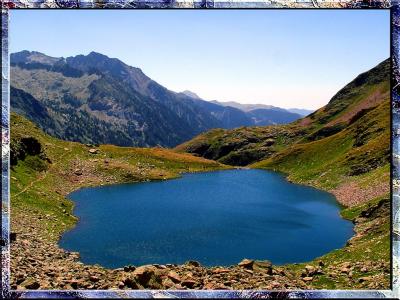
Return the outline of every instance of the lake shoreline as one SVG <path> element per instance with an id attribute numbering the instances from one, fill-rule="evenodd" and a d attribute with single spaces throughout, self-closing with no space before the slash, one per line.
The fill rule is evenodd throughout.
<path id="1" fill-rule="evenodd" d="M 352 223 L 340 217 L 340 207 L 333 195 L 309 186 L 291 183 L 280 173 L 268 170 L 250 169 L 234 169 L 208 172 L 182 173 L 180 178 L 163 182 L 149 182 L 129 184 L 119 184 L 81 189 L 67 196 L 76 204 L 73 214 L 82 219 L 73 229 L 63 234 L 59 245 L 65 249 L 82 253 L 83 263 L 97 263 L 107 268 L 118 268 L 130 263 L 141 265 L 156 263 L 183 263 L 189 260 L 198 260 L 205 266 L 228 266 L 237 263 L 247 256 L 256 259 L 267 259 L 277 265 L 309 261 L 344 245 L 354 233 Z M 113 251 L 104 245 L 116 245 Z M 213 234 L 208 237 L 203 235 L 206 231 Z M 296 247 L 296 252 L 284 250 Z M 273 249 L 269 248 L 271 244 L 278 245 Z M 95 232 L 103 232 L 98 237 Z M 263 237 L 259 241 L 254 236 Z M 197 247 L 190 246 L 199 243 Z M 200 216 L 207 216 L 206 220 Z"/>
<path id="2" fill-rule="evenodd" d="M 50 277 L 54 281 L 54 285 L 39 283 L 26 282 L 12 276 L 12 287 L 17 288 L 23 288 L 36 287 L 40 289 L 58 288 L 69 289 L 108 289 L 112 288 L 123 289 L 161 288 L 166 289 L 266 289 L 313 289 L 313 278 L 321 273 L 325 273 L 325 263 L 317 259 L 310 262 L 311 266 L 305 263 L 285 266 L 273 266 L 267 269 L 269 274 L 253 270 L 253 266 L 211 267 L 207 268 L 194 263 L 180 265 L 150 266 L 135 267 L 129 266 L 122 269 L 107 269 L 97 265 L 86 265 L 79 262 L 79 254 L 66 251 L 58 247 L 58 241 L 62 233 L 55 239 L 48 241 L 40 231 L 42 226 L 37 225 L 40 215 L 30 220 L 29 234 L 29 241 L 18 239 L 12 245 L 12 253 L 18 257 L 18 253 L 31 252 L 32 244 L 34 244 L 35 253 L 29 253 L 40 261 L 44 261 L 43 266 L 46 266 L 43 276 Z M 155 283 L 145 282 L 139 283 L 141 276 L 148 276 L 156 278 Z M 67 280 L 63 279 L 58 280 L 55 275 L 60 268 L 66 275 Z M 74 187 L 73 191 L 86 186 L 94 186 L 84 183 Z M 302 269 L 301 273 L 311 276 L 301 276 L 297 273 L 298 265 Z M 49 256 L 44 253 L 55 253 Z M 221 284 L 222 277 L 225 281 Z M 37 251 L 39 249 L 44 251 Z"/>

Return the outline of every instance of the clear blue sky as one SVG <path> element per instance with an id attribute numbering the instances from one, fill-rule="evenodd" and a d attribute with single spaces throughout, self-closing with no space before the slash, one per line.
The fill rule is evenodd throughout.
<path id="1" fill-rule="evenodd" d="M 129 65 L 140 67 L 147 75 L 173 91 L 191 90 L 207 100 L 234 101 L 245 103 L 263 103 L 283 107 L 316 108 L 323 106 L 342 87 L 360 73 L 376 65 L 390 55 L 390 38 L 389 11 L 380 10 L 147 10 L 11 10 L 10 25 L 10 51 L 33 50 L 57 57 L 64 57 L 96 51 L 120 59 Z"/>

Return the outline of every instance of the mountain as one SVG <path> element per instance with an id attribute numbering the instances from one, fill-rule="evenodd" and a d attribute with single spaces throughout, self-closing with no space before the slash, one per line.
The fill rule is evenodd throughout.
<path id="1" fill-rule="evenodd" d="M 286 124 L 301 118 L 303 115 L 299 113 L 295 113 L 288 110 L 270 105 L 258 104 L 241 104 L 237 102 L 231 101 L 225 102 L 221 102 L 214 100 L 210 102 L 221 106 L 235 108 L 245 112 L 246 116 L 251 119 L 249 126 L 262 126 L 280 124 Z M 300 112 L 304 110 L 299 109 Z"/>
<path id="2" fill-rule="evenodd" d="M 64 58 L 51 57 L 39 52 L 23 51 L 11 54 L 11 109 L 35 122 L 46 132 L 58 138 L 85 143 L 113 144 L 123 146 L 153 146 L 157 145 L 172 147 L 190 139 L 199 134 L 213 128 L 232 128 L 255 125 L 254 119 L 241 110 L 204 101 L 192 92 L 175 93 L 162 86 L 144 74 L 141 69 L 129 66 L 115 58 L 110 58 L 100 53 L 92 52 L 87 55 L 80 55 Z"/>
<path id="3" fill-rule="evenodd" d="M 224 106 L 228 106 L 236 108 L 246 112 L 256 109 L 274 109 L 282 111 L 284 111 L 284 109 L 270 105 L 258 104 L 243 104 L 233 101 L 227 101 L 223 102 L 215 100 L 209 101 L 211 102 L 220 105 Z"/>
<path id="4" fill-rule="evenodd" d="M 260 109 L 254 109 L 247 112 L 247 116 L 251 118 L 256 126 L 262 126 L 278 124 L 284 124 L 289 123 L 301 118 L 301 115 L 284 110 L 268 109 L 258 108 Z"/>
<path id="5" fill-rule="evenodd" d="M 78 141 L 85 143 L 106 143 L 127 146 L 143 146 L 156 145 L 171 146 L 184 141 L 205 130 L 215 127 L 220 127 L 221 123 L 208 112 L 193 104 L 194 100 L 188 97 L 180 96 L 159 85 L 144 74 L 140 69 L 131 67 L 118 60 L 93 52 L 86 56 L 81 55 L 67 58 L 53 58 L 37 52 L 25 51 L 11 55 L 11 88 L 20 90 L 25 93 L 15 93 L 11 100 L 11 110 L 21 113 L 35 122 L 48 133 L 67 140 Z M 33 99 L 43 105 L 55 123 L 53 128 L 47 127 L 45 123 L 29 114 L 21 104 Z"/>
<path id="6" fill-rule="evenodd" d="M 306 116 L 312 113 L 313 111 L 314 113 L 314 110 L 304 109 L 293 108 L 289 108 L 288 110 L 287 108 L 287 111 L 298 114 L 302 116 Z"/>
<path id="7" fill-rule="evenodd" d="M 389 165 L 390 151 L 390 61 L 386 60 L 367 72 L 361 74 L 337 93 L 326 106 L 305 117 L 290 124 L 259 127 L 240 128 L 231 130 L 215 129 L 198 136 L 191 140 L 175 148 L 179 151 L 183 151 L 219 161 L 226 164 L 243 166 L 256 163 L 257 166 L 272 168 L 286 172 L 296 172 L 297 179 L 307 180 L 322 173 L 326 175 L 314 180 L 320 182 L 324 177 L 328 177 L 329 181 L 322 184 L 329 184 L 333 186 L 347 176 L 357 176 L 385 168 Z"/>
<path id="8" fill-rule="evenodd" d="M 315 110 L 301 109 L 295 108 L 285 109 L 278 107 L 270 105 L 258 104 L 243 104 L 233 101 L 222 102 L 214 100 L 213 101 L 209 101 L 211 102 L 220 105 L 233 107 L 241 110 L 247 112 L 259 109 L 271 110 L 283 112 L 290 112 L 301 116 L 305 116 L 313 112 Z"/>
<path id="9" fill-rule="evenodd" d="M 197 99 L 201 99 L 197 94 L 188 90 L 186 90 L 180 93 L 183 94 L 192 98 Z"/>
<path id="10" fill-rule="evenodd" d="M 284 124 L 289 123 L 298 119 L 302 117 L 303 115 L 299 113 L 295 113 L 288 110 L 270 105 L 258 104 L 242 104 L 237 102 L 231 101 L 225 102 L 221 102 L 214 100 L 209 102 L 226 107 L 230 107 L 238 109 L 245 112 L 246 116 L 251 119 L 252 126 L 262 126 L 278 124 Z M 303 111 L 300 108 L 299 111 Z"/>

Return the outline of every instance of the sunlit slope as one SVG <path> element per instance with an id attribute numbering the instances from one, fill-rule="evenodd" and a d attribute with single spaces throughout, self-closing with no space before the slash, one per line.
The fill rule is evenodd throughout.
<path id="1" fill-rule="evenodd" d="M 267 159 L 252 165 L 253 167 L 273 169 L 287 173 L 289 179 L 297 182 L 311 184 L 334 192 L 341 202 L 348 204 L 353 204 L 371 199 L 389 193 L 390 145 L 390 117 L 388 113 L 390 109 L 390 101 L 385 101 L 336 134 L 322 139 L 306 143 L 297 143 Z"/>
<path id="2" fill-rule="evenodd" d="M 390 88 L 388 74 L 390 65 L 388 59 L 375 68 L 362 74 L 335 95 L 328 105 L 300 121 L 295 123 L 297 126 L 306 127 L 311 133 L 303 137 L 285 149 L 266 159 L 252 165 L 253 167 L 270 168 L 289 174 L 289 179 L 298 182 L 305 182 L 334 192 L 341 202 L 350 205 L 368 200 L 389 193 L 390 145 Z"/>
<path id="3" fill-rule="evenodd" d="M 313 185 L 333 192 L 340 202 L 351 205 L 381 196 L 389 192 L 390 128 L 390 61 L 386 60 L 374 68 L 358 76 L 335 95 L 328 104 L 307 117 L 288 125 L 259 127 L 244 127 L 233 130 L 213 130 L 199 136 L 175 148 L 179 153 L 183 151 L 229 164 L 272 169 L 287 173 L 289 180 Z"/>
<path id="4" fill-rule="evenodd" d="M 320 144 L 325 144 L 330 147 L 335 143 L 334 135 L 341 132 L 343 136 L 350 133 L 354 138 L 348 138 L 347 147 L 352 145 L 351 139 L 357 139 L 353 148 L 358 148 L 367 139 L 376 137 L 380 134 L 375 134 L 373 130 L 383 130 L 388 127 L 390 112 L 389 105 L 385 106 L 384 102 L 389 104 L 390 98 L 389 88 L 390 84 L 390 61 L 386 60 L 369 71 L 361 74 L 337 93 L 326 106 L 318 110 L 314 113 L 298 121 L 287 125 L 259 127 L 244 127 L 232 130 L 216 129 L 200 135 L 193 139 L 175 148 L 178 152 L 186 152 L 234 165 L 246 165 L 278 155 L 280 151 L 285 151 L 294 144 L 305 144 L 329 138 Z M 357 125 L 368 118 L 362 118 L 371 112 L 377 124 L 367 123 L 374 128 L 366 129 Z M 365 135 L 361 132 L 351 132 L 345 128 L 353 126 L 354 130 L 365 130 Z M 341 144 L 337 147 L 339 151 L 345 151 Z M 383 142 L 385 146 L 389 146 L 389 139 Z M 336 150 L 322 149 L 327 152 Z M 354 152 L 360 151 L 365 148 L 360 148 Z"/>

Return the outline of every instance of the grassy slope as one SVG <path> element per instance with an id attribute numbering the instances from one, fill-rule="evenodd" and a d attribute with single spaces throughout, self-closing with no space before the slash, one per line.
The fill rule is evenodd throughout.
<path id="1" fill-rule="evenodd" d="M 370 71 L 362 74 L 335 95 L 329 104 L 307 117 L 288 125 L 253 128 L 241 128 L 233 130 L 219 130 L 201 135 L 175 149 L 204 156 L 204 152 L 198 149 L 217 148 L 221 145 L 232 143 L 243 143 L 244 137 L 258 131 L 261 140 L 234 148 L 231 153 L 225 153 L 222 157 L 214 156 L 218 161 L 233 162 L 225 160 L 229 155 L 242 153 L 245 147 L 262 152 L 262 144 L 267 138 L 275 141 L 265 153 L 265 158 L 261 160 L 255 159 L 249 167 L 271 169 L 286 173 L 290 181 L 311 185 L 332 192 L 345 207 L 341 212 L 343 217 L 355 222 L 356 235 L 344 248 L 333 251 L 328 254 L 309 263 L 287 266 L 300 277 L 306 265 L 318 266 L 319 261 L 323 262 L 328 271 L 315 276 L 311 284 L 314 288 L 368 288 L 381 287 L 388 288 L 390 280 L 389 276 L 390 246 L 390 211 L 389 207 L 390 173 L 389 155 L 390 151 L 390 106 L 389 61 L 385 61 Z M 351 275 L 339 271 L 347 265 L 352 266 Z M 367 211 L 374 208 L 380 212 L 360 218 Z M 367 266 L 366 270 L 362 270 L 363 265 Z M 379 203 L 386 203 L 382 207 Z"/>
<path id="2" fill-rule="evenodd" d="M 388 112 L 390 111 L 390 103 L 386 101 L 373 110 L 367 113 L 356 122 L 350 125 L 343 130 L 331 136 L 318 140 L 306 143 L 297 143 L 267 159 L 252 165 L 253 167 L 275 169 L 289 174 L 289 179 L 297 182 L 308 183 L 318 187 L 330 190 L 335 189 L 341 182 L 364 182 L 368 179 L 373 179 L 373 182 L 384 179 L 380 176 L 376 178 L 375 174 L 379 174 L 385 177 L 389 175 L 389 159 L 388 161 L 390 138 L 390 117 Z M 367 137 L 363 144 L 357 147 L 353 146 L 362 134 Z M 357 170 L 362 174 L 356 175 Z"/>
<path id="3" fill-rule="evenodd" d="M 307 264 L 317 266 L 320 260 L 332 271 L 317 276 L 312 285 L 317 288 L 369 288 L 374 287 L 372 282 L 388 288 L 390 280 L 389 264 L 390 258 L 390 211 L 389 204 L 390 166 L 389 162 L 390 140 L 390 117 L 389 86 L 388 81 L 371 85 L 367 84 L 352 91 L 349 99 L 349 92 L 340 95 L 340 101 L 336 100 L 337 106 L 346 103 L 345 109 L 333 115 L 332 111 L 336 110 L 335 103 L 328 108 L 321 109 L 305 120 L 310 133 L 292 145 L 265 160 L 252 164 L 252 167 L 277 170 L 288 174 L 288 179 L 294 182 L 308 184 L 334 193 L 341 202 L 349 206 L 341 211 L 343 217 L 355 223 L 356 234 L 344 248 L 336 250 Z M 346 127 L 335 134 L 309 142 L 308 138 L 323 128 L 339 121 L 345 123 Z M 380 97 L 379 102 L 351 120 L 365 103 L 372 93 Z M 306 264 L 300 264 L 289 267 L 300 275 Z M 341 271 L 347 264 L 352 265 L 351 275 Z M 367 211 L 375 209 L 376 213 L 362 217 Z M 359 193 L 357 201 L 351 198 L 356 198 Z M 362 266 L 368 266 L 364 270 Z"/>
<path id="4" fill-rule="evenodd" d="M 390 63 L 386 60 L 371 70 L 360 75 L 338 92 L 325 107 L 302 119 L 290 124 L 281 126 L 253 127 L 244 127 L 232 130 L 217 129 L 198 136 L 192 140 L 176 147 L 177 151 L 191 153 L 220 161 L 227 164 L 238 165 L 248 165 L 272 157 L 282 151 L 286 151 L 289 146 L 296 144 L 305 144 L 315 141 L 324 140 L 320 145 L 307 147 L 298 146 L 297 152 L 303 149 L 315 149 L 319 156 L 315 161 L 323 162 L 322 157 L 328 152 L 329 156 L 336 155 L 336 151 L 345 151 L 355 144 L 350 140 L 340 140 L 341 144 L 335 145 L 338 141 L 331 137 L 336 133 L 351 134 L 358 144 L 362 144 L 366 139 L 375 138 L 379 130 L 387 130 L 389 117 L 389 85 Z M 368 126 L 362 126 L 361 122 L 367 120 L 366 113 L 374 118 L 375 123 L 368 122 Z M 347 127 L 356 122 L 358 126 L 353 126 L 353 131 Z M 357 151 L 362 152 L 367 148 L 359 147 Z M 389 138 L 383 142 L 385 146 L 389 144 Z M 291 155 L 298 155 L 292 151 Z M 353 156 L 358 156 L 354 151 Z M 376 111 L 375 115 L 370 113 Z M 367 147 L 376 148 L 370 145 Z"/>
<path id="5" fill-rule="evenodd" d="M 271 155 L 285 148 L 296 140 L 304 133 L 304 129 L 291 125 L 276 125 L 264 127 L 243 127 L 231 130 L 215 129 L 202 134 L 187 142 L 176 147 L 175 150 L 180 153 L 185 152 L 204 157 L 209 159 L 213 159 L 225 164 L 244 166 L 250 163 Z"/>
<path id="6" fill-rule="evenodd" d="M 90 154 L 87 146 L 79 143 L 63 141 L 46 135 L 32 123 L 24 118 L 12 113 L 11 118 L 11 151 L 15 153 L 23 149 L 22 139 L 32 137 L 38 141 L 42 148 L 42 154 L 33 153 L 29 154 L 23 159 L 19 159 L 17 164 L 11 167 L 11 199 L 12 217 L 25 213 L 29 213 L 40 216 L 48 215 L 52 218 L 46 218 L 48 234 L 51 239 L 57 239 L 60 233 L 72 226 L 76 221 L 72 214 L 73 203 L 64 197 L 69 193 L 82 186 L 100 185 L 121 182 L 141 181 L 167 179 L 177 177 L 182 172 L 188 172 L 205 171 L 226 168 L 227 167 L 215 162 L 185 154 L 180 154 L 161 148 L 126 148 L 109 145 L 100 145 L 98 154 Z"/>

